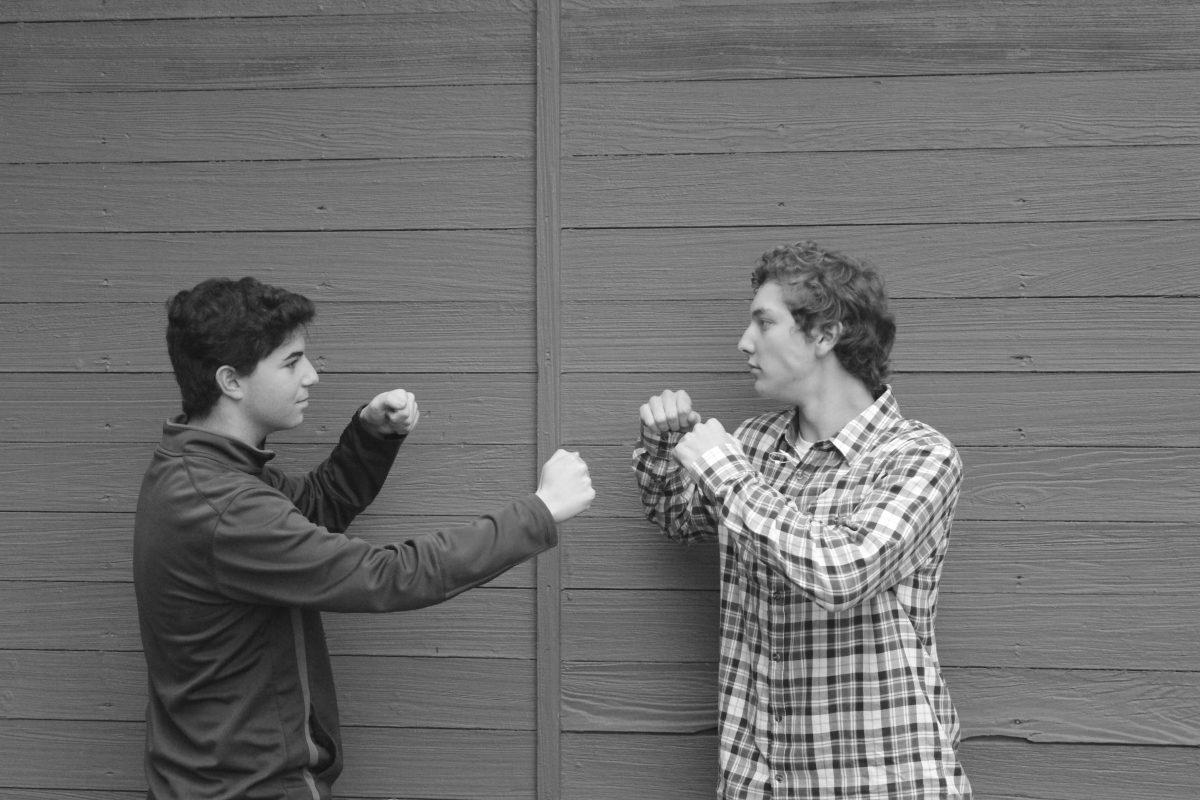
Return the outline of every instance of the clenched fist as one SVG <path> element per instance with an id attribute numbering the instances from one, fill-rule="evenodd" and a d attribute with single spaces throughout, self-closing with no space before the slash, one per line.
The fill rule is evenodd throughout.
<path id="1" fill-rule="evenodd" d="M 641 423 L 652 433 L 660 435 L 673 431 L 689 431 L 702 420 L 700 414 L 693 410 L 691 398 L 686 391 L 667 390 L 658 395 L 651 397 L 640 409 Z"/>
<path id="2" fill-rule="evenodd" d="M 578 453 L 559 449 L 543 464 L 538 488 L 535 493 L 546 505 L 556 522 L 563 522 L 585 511 L 593 501 L 595 495 L 587 465 Z"/>
<path id="3" fill-rule="evenodd" d="M 407 435 L 415 428 L 420 418 L 420 414 L 416 399 L 412 393 L 402 389 L 397 389 L 377 395 L 360 413 L 360 418 L 370 431 L 381 438 L 391 435 Z"/>
<path id="4" fill-rule="evenodd" d="M 706 421 L 694 426 L 691 432 L 682 437 L 675 447 L 673 453 L 677 461 L 687 469 L 710 449 L 734 439 L 717 419 L 711 418 Z"/>

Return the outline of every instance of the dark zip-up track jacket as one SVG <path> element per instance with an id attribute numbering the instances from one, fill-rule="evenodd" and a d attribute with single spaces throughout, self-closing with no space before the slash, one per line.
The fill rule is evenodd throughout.
<path id="1" fill-rule="evenodd" d="M 341 532 L 378 494 L 391 468 L 402 438 L 376 439 L 354 415 L 328 459 L 304 477 L 290 477 L 268 464 L 275 454 L 177 422 L 168 423 L 142 483 L 135 523 L 134 574 L 141 634 L 149 678 L 146 773 L 151 800 L 261 800 L 326 800 L 343 764 L 337 706 L 320 611 L 377 612 L 413 609 L 442 602 L 557 544 L 557 526 L 543 502 L 531 494 L 469 524 L 379 547 Z"/>

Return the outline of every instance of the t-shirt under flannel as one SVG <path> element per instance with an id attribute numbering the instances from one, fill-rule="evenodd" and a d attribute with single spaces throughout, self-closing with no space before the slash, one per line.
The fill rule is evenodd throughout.
<path id="1" fill-rule="evenodd" d="M 634 467 L 647 516 L 675 540 L 690 541 L 715 532 L 719 535 L 721 584 L 719 690 L 720 798 L 900 800 L 971 797 L 970 785 L 958 759 L 959 723 L 941 674 L 934 634 L 938 586 L 962 475 L 961 460 L 951 442 L 929 426 L 903 418 L 889 389 L 831 439 L 796 450 L 795 408 L 747 419 L 723 445 L 709 449 L 689 473 L 671 455 L 681 434 L 655 435 L 643 429 L 642 444 L 634 451 Z"/>

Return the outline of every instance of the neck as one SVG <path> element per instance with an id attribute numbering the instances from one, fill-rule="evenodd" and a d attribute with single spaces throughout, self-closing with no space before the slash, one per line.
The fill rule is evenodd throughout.
<path id="1" fill-rule="evenodd" d="M 848 423 L 872 405 L 874 401 L 872 394 L 860 380 L 846 376 L 846 380 L 835 380 L 819 386 L 797 402 L 800 434 L 806 441 L 815 442 L 831 439 Z"/>
<path id="2" fill-rule="evenodd" d="M 237 440 L 251 447 L 260 448 L 265 444 L 265 433 L 256 430 L 239 415 L 230 411 L 221 400 L 206 416 L 187 420 L 189 425 L 214 434 Z"/>

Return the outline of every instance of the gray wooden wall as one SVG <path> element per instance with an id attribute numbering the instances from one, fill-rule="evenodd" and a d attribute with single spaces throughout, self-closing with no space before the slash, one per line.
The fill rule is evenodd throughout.
<path id="1" fill-rule="evenodd" d="M 963 757 L 981 800 L 1192 800 L 1200 794 L 1199 428 L 1195 396 L 1200 360 L 1200 9 L 1190 0 L 1003 0 L 715 2 L 676 0 L 217 0 L 10 0 L 0 6 L 0 651 L 0 799 L 138 798 L 145 691 L 129 568 L 131 516 L 140 474 L 177 397 L 165 358 L 163 300 L 206 276 L 252 274 L 310 295 L 320 307 L 312 345 L 323 371 L 306 426 L 277 440 L 283 464 L 301 470 L 321 457 L 356 404 L 395 384 L 417 391 L 424 417 L 383 496 L 354 532 L 380 542 L 480 513 L 535 485 L 537 464 L 561 442 L 590 462 L 600 497 L 554 553 L 440 607 L 401 615 L 329 617 L 349 753 L 341 790 L 347 798 L 600 800 L 709 798 L 715 774 L 715 548 L 666 544 L 640 518 L 628 461 L 640 402 L 662 388 L 688 388 L 703 411 L 732 425 L 764 406 L 751 394 L 735 345 L 747 312 L 750 265 L 769 246 L 806 237 L 875 261 L 886 275 L 899 319 L 895 385 L 903 410 L 940 428 L 960 446 L 968 469 L 938 615 L 942 658 L 964 725 Z"/>

